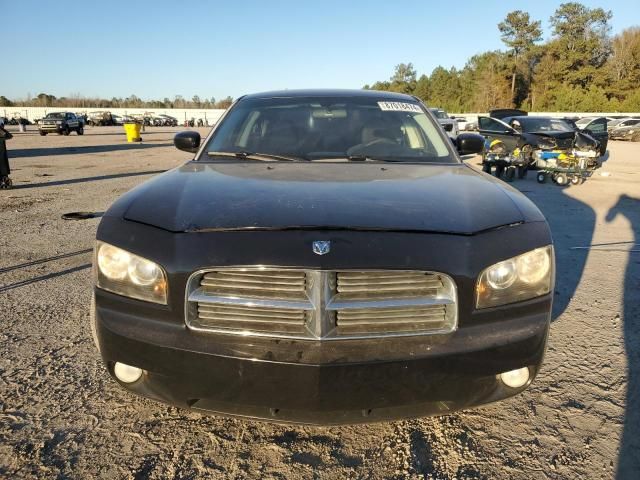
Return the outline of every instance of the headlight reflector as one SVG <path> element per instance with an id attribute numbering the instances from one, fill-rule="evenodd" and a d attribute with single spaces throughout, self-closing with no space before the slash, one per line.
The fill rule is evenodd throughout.
<path id="1" fill-rule="evenodd" d="M 493 289 L 500 290 L 510 287 L 516 279 L 516 263 L 512 260 L 506 260 L 508 261 L 501 262 L 493 266 L 486 270 L 486 276 L 487 282 Z"/>
<path id="2" fill-rule="evenodd" d="M 146 286 L 152 285 L 161 279 L 162 275 L 161 268 L 155 263 L 140 257 L 132 257 L 127 270 L 131 281 L 137 285 Z"/>
<path id="3" fill-rule="evenodd" d="M 109 280 L 123 280 L 127 274 L 128 267 L 131 257 L 128 252 L 108 244 L 102 244 L 98 250 L 97 262 L 100 270 Z"/>
<path id="4" fill-rule="evenodd" d="M 125 296 L 156 303 L 167 304 L 167 286 L 166 275 L 161 266 L 149 260 L 109 244 L 98 241 L 96 249 L 96 257 L 95 264 L 96 284 L 99 288 Z"/>
<path id="5" fill-rule="evenodd" d="M 550 245 L 545 247 L 539 248 L 510 259 L 500 262 L 485 269 L 479 277 L 476 290 L 476 308 L 480 309 L 517 302 L 533 298 L 549 293 L 553 285 L 554 267 L 553 247 Z"/>
<path id="6" fill-rule="evenodd" d="M 519 256 L 516 261 L 518 275 L 521 281 L 527 284 L 537 284 L 547 277 L 551 268 L 551 257 L 545 248 L 541 249 L 537 249 Z"/>

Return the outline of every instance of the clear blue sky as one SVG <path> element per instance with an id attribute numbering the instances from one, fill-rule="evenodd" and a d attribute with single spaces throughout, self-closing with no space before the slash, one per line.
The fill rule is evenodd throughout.
<path id="1" fill-rule="evenodd" d="M 368 83 L 389 79 L 397 62 L 412 62 L 419 74 L 430 73 L 437 65 L 462 67 L 471 55 L 487 50 L 503 48 L 496 25 L 510 10 L 521 9 L 544 22 L 545 36 L 549 36 L 548 19 L 561 2 L 546 0 L 531 2 L 486 0 L 482 2 L 458 0 L 441 1 L 411 0 L 396 2 L 388 0 L 264 1 L 122 1 L 118 0 L 69 2 L 25 0 L 0 0 L 0 31 L 4 40 L 0 62 L 0 95 L 15 99 L 44 92 L 58 96 L 77 94 L 85 96 L 124 97 L 134 94 L 144 99 L 174 97 L 177 93 L 189 99 L 196 93 L 202 98 L 233 96 L 273 89 L 317 87 L 359 88 Z M 640 23 L 639 0 L 582 1 L 589 7 L 600 6 L 613 11 L 613 33 Z"/>

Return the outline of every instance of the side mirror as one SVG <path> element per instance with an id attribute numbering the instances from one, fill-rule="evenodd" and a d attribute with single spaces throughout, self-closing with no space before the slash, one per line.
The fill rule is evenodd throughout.
<path id="1" fill-rule="evenodd" d="M 457 136 L 456 141 L 457 152 L 461 155 L 474 154 L 483 152 L 484 147 L 485 139 L 482 135 L 471 133 L 462 133 Z"/>
<path id="2" fill-rule="evenodd" d="M 184 131 L 177 133 L 174 137 L 174 144 L 176 148 L 180 150 L 185 151 L 192 153 L 196 153 L 200 146 L 201 141 L 201 137 L 199 133 L 194 131 Z"/>

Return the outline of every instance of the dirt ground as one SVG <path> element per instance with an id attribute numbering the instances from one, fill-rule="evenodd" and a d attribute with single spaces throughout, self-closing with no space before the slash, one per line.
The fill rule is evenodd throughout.
<path id="1" fill-rule="evenodd" d="M 16 189 L 0 193 L 0 478 L 115 479 L 271 478 L 276 479 L 314 478 L 555 479 L 640 479 L 640 143 L 611 142 L 605 165 L 583 185 L 564 188 L 536 182 L 534 176 L 513 183 L 539 206 L 551 223 L 557 256 L 556 302 L 547 356 L 541 373 L 528 391 L 507 401 L 448 416 L 382 424 L 331 428 L 282 426 L 205 416 L 132 396 L 110 380 L 92 343 L 88 320 L 91 251 L 99 218 L 81 221 L 61 220 L 62 213 L 78 211 L 104 212 L 118 196 L 157 173 L 183 163 L 190 155 L 172 148 L 173 128 L 148 128 L 142 144 L 126 144 L 121 127 L 87 128 L 85 136 L 40 136 L 32 130 L 8 142 Z"/>

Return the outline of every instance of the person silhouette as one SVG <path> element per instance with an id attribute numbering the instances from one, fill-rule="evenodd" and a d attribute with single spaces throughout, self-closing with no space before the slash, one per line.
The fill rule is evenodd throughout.
<path id="1" fill-rule="evenodd" d="M 627 390 L 625 406 L 625 416 L 622 436 L 619 453 L 617 476 L 617 480 L 637 479 L 640 474 L 640 256 L 638 252 L 640 248 L 640 198 L 636 198 L 623 194 L 608 212 L 605 219 L 609 223 L 613 222 L 620 214 L 629 221 L 633 235 L 633 240 L 626 265 L 623 296 L 623 329 L 625 348 L 627 359 Z"/>
<path id="2" fill-rule="evenodd" d="M 11 188 L 12 182 L 9 176 L 10 174 L 10 168 L 8 159 L 8 155 L 6 145 L 6 141 L 13 137 L 11 133 L 4 129 L 4 122 L 0 119 L 0 189 Z"/>

